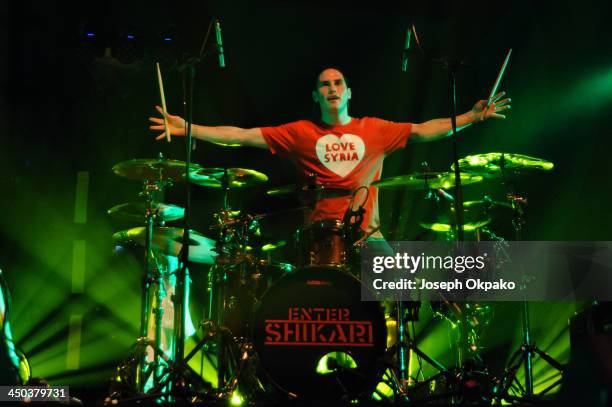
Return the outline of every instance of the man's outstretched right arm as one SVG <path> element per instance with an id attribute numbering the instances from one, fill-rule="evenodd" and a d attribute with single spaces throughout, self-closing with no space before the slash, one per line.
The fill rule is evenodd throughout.
<path id="1" fill-rule="evenodd" d="M 262 148 L 269 148 L 260 129 L 256 128 L 244 129 L 244 128 L 229 126 L 204 126 L 192 124 L 192 133 L 194 138 L 200 140 L 226 146 L 246 146 Z M 179 116 L 177 116 L 166 113 L 166 117 L 168 122 L 168 129 L 172 136 L 185 136 L 185 120 Z M 149 129 L 162 131 L 162 133 L 156 137 L 156 141 L 166 138 L 165 127 L 163 118 L 155 117 L 149 117 L 151 124 Z M 156 105 L 156 109 L 163 115 L 161 107 Z"/>

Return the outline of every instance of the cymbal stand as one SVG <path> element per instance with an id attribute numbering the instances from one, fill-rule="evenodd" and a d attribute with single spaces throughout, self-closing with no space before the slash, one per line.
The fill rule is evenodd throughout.
<path id="1" fill-rule="evenodd" d="M 163 276 L 153 252 L 152 243 L 153 229 L 157 223 L 158 213 L 155 204 L 163 200 L 163 194 L 165 187 L 172 185 L 172 179 L 164 179 L 161 170 L 154 181 L 145 180 L 139 196 L 145 200 L 146 204 L 145 220 L 144 269 L 141 287 L 141 303 L 139 337 L 137 339 L 130 357 L 117 368 L 117 374 L 121 379 L 123 387 L 120 391 L 116 383 L 112 383 L 108 400 L 121 401 L 116 398 L 123 396 L 123 392 L 143 394 L 149 377 L 153 372 L 153 384 L 157 384 L 160 380 L 162 369 L 162 360 L 166 362 L 170 361 L 161 349 L 162 321 L 164 311 L 162 302 L 165 295 L 164 291 Z M 152 341 L 148 336 L 151 311 L 154 315 L 155 336 Z M 151 303 L 151 288 L 157 284 L 155 295 L 156 306 L 152 310 Z M 146 348 L 152 347 L 154 354 L 153 362 L 148 362 Z"/>
<path id="2" fill-rule="evenodd" d="M 499 399 L 528 400 L 535 400 L 540 396 L 544 395 L 561 383 L 565 367 L 545 352 L 536 346 L 531 336 L 529 302 L 525 298 L 522 302 L 521 312 L 522 342 L 519 348 L 512 355 L 502 377 L 499 382 L 500 386 L 498 393 Z M 502 152 L 500 167 L 504 181 L 508 188 L 506 198 L 513 208 L 513 216 L 512 223 L 515 234 L 515 241 L 522 241 L 522 233 L 525 223 L 525 207 L 528 203 L 527 198 L 516 193 L 512 184 L 508 179 L 508 175 L 505 169 L 504 155 Z M 533 359 L 536 355 L 540 357 L 551 366 L 560 373 L 560 377 L 537 395 L 534 392 Z M 524 387 L 515 376 L 522 364 L 524 364 Z M 517 389 L 522 393 L 522 397 L 513 396 L 509 394 L 511 388 Z M 528 282 L 528 276 L 523 276 L 523 290 Z"/>
<path id="3" fill-rule="evenodd" d="M 249 217 L 237 219 L 237 214 L 230 209 L 228 199 L 229 188 L 227 174 L 222 178 L 223 202 L 223 208 L 215 217 L 218 224 L 212 228 L 219 228 L 216 250 L 218 254 L 209 272 L 208 283 L 208 310 L 205 321 L 201 323 L 204 333 L 203 337 L 188 354 L 181 359 L 176 361 L 176 365 L 163 380 L 167 382 L 185 381 L 178 375 L 184 369 L 188 374 L 192 373 L 187 364 L 199 351 L 211 351 L 215 353 L 217 358 L 217 386 L 214 390 L 211 384 L 191 374 L 194 379 L 200 381 L 199 386 L 200 393 L 194 393 L 185 388 L 181 396 L 192 394 L 202 397 L 208 397 L 212 400 L 218 400 L 231 397 L 238 384 L 238 379 L 242 372 L 252 353 L 251 344 L 237 344 L 231 331 L 226 325 L 225 314 L 231 301 L 228 289 L 228 273 L 232 272 L 231 266 L 239 265 L 241 274 L 246 266 L 246 248 L 253 218 Z M 162 392 L 164 383 L 152 390 Z M 180 383 L 183 387 L 187 384 L 195 383 Z"/>
<path id="4" fill-rule="evenodd" d="M 252 353 L 251 344 L 243 343 L 239 346 L 231 329 L 227 327 L 225 317 L 229 309 L 233 307 L 234 300 L 228 290 L 229 278 L 228 273 L 238 273 L 240 280 L 246 278 L 248 272 L 247 267 L 250 260 L 247 254 L 247 247 L 250 237 L 258 227 L 257 217 L 243 215 L 237 218 L 235 213 L 230 209 L 229 200 L 230 185 L 227 169 L 224 169 L 224 174 L 221 180 L 223 192 L 223 210 L 217 215 L 220 228 L 217 250 L 219 254 L 217 258 L 217 263 L 212 271 L 212 291 L 216 298 L 214 312 L 209 314 L 209 318 L 212 323 L 212 333 L 216 336 L 218 369 L 217 370 L 217 382 L 222 396 L 228 396 L 232 394 L 238 384 L 238 379 L 247 360 Z M 234 367 L 234 372 L 231 372 L 230 365 Z M 232 266 L 237 266 L 237 270 L 232 270 Z M 241 355 L 238 357 L 236 351 Z"/>
<path id="5" fill-rule="evenodd" d="M 222 265 L 213 269 L 213 293 L 217 295 L 216 307 L 215 308 L 216 314 L 213 320 L 216 324 L 214 332 L 216 337 L 217 349 L 217 386 L 220 390 L 225 387 L 225 376 L 227 372 L 227 360 L 226 355 L 227 343 L 230 336 L 226 330 L 225 326 L 224 315 L 227 299 L 227 278 L 226 274 L 228 271 L 226 265 Z M 235 236 L 236 231 L 232 228 L 222 227 L 218 241 L 218 252 L 221 257 L 226 254 L 224 249 L 229 245 L 230 249 L 229 255 L 231 259 L 231 242 Z M 224 172 L 221 180 L 223 192 L 223 210 L 220 220 L 222 224 L 228 214 L 230 213 L 228 200 L 229 194 L 229 184 L 227 168 L 224 168 Z"/>
<path id="6" fill-rule="evenodd" d="M 141 315 L 140 340 L 148 338 L 149 315 L 151 311 L 150 298 L 150 289 L 153 282 L 157 284 L 156 297 L 156 307 L 153 311 L 155 318 L 155 335 L 154 344 L 156 349 L 161 349 L 162 319 L 164 311 L 162 306 L 163 296 L 163 281 L 162 274 L 158 266 L 152 267 L 151 261 L 155 259 L 152 249 L 152 241 L 153 229 L 157 214 L 153 208 L 153 204 L 157 201 L 156 197 L 162 195 L 165 187 L 173 185 L 171 180 L 164 180 L 160 171 L 157 181 L 151 183 L 146 179 L 143 184 L 143 191 L 138 195 L 144 198 L 147 203 L 147 208 L 145 216 L 146 221 L 144 266 L 145 272 L 143 279 L 141 307 Z M 139 371 L 139 376 L 137 380 L 138 390 L 141 394 L 144 392 L 147 379 L 150 373 L 148 371 L 145 352 Z M 161 364 L 159 352 L 155 352 L 155 357 L 152 365 L 154 369 L 154 383 L 157 384 L 159 377 Z"/>
<path id="7" fill-rule="evenodd" d="M 428 385 L 439 377 L 449 375 L 450 372 L 439 362 L 425 353 L 417 346 L 416 339 L 416 333 L 413 332 L 415 339 L 410 337 L 410 332 L 406 325 L 410 321 L 417 321 L 421 303 L 420 298 L 416 301 L 407 301 L 399 300 L 395 302 L 395 318 L 397 337 L 397 342 L 387 350 L 387 360 L 393 355 L 397 355 L 397 362 L 392 364 L 396 369 L 398 378 L 395 376 L 395 372 L 392 373 L 392 386 L 396 395 L 403 401 L 409 401 L 409 395 Z M 416 383 L 417 378 L 411 379 L 409 369 L 410 361 L 412 357 L 421 358 L 437 369 L 439 373 L 428 379 L 422 382 Z M 435 190 L 429 187 L 429 178 L 427 174 L 431 171 L 427 163 L 423 161 L 424 180 L 428 193 L 425 199 L 434 201 L 436 208 L 440 198 Z"/>
<path id="8" fill-rule="evenodd" d="M 429 396 L 424 399 L 418 400 L 424 402 L 445 399 L 450 399 L 454 402 L 485 402 L 490 401 L 492 397 L 488 389 L 484 388 L 479 380 L 485 375 L 488 381 L 488 375 L 486 367 L 483 372 L 478 369 L 482 361 L 478 353 L 477 332 L 472 328 L 470 322 L 475 316 L 470 314 L 471 310 L 469 304 L 462 305 L 449 299 L 440 291 L 441 302 L 455 317 L 451 318 L 443 313 L 436 312 L 456 327 L 457 348 L 455 368 L 447 368 L 432 358 L 428 357 L 416 347 L 416 342 L 410 338 L 408 344 L 411 351 L 437 369 L 438 373 L 424 381 L 410 387 L 411 393 L 417 394 L 421 388 L 425 387 L 431 383 L 440 379 L 444 381 L 446 388 L 444 393 Z M 456 197 L 440 188 L 432 188 L 424 178 L 427 191 L 424 199 L 432 201 L 435 212 L 440 210 L 440 202 L 449 202 L 452 210 L 456 210 Z M 450 228 L 445 235 L 445 242 L 457 242 L 456 228 Z M 426 162 L 421 163 L 426 174 L 431 171 Z M 456 218 L 450 218 L 452 224 Z M 469 387 L 475 383 L 477 387 Z"/>
<path id="9" fill-rule="evenodd" d="M 419 398 L 423 392 L 421 389 L 427 390 L 431 383 L 443 378 L 446 383 L 452 383 L 456 380 L 454 371 L 448 369 L 442 364 L 421 350 L 417 345 L 416 332 L 412 331 L 412 339 L 407 324 L 412 321 L 417 321 L 421 301 L 397 301 L 395 310 L 396 330 L 398 337 L 397 342 L 387 350 L 385 357 L 386 364 L 392 366 L 390 380 L 384 382 L 392 388 L 396 397 L 395 403 L 408 402 L 422 402 L 451 397 L 456 393 L 448 393 L 433 397 Z M 412 358 L 418 358 L 420 364 L 422 359 L 435 368 L 439 372 L 425 380 L 419 382 L 417 377 L 410 377 L 409 370 Z M 393 355 L 397 355 L 397 361 L 393 361 Z"/>

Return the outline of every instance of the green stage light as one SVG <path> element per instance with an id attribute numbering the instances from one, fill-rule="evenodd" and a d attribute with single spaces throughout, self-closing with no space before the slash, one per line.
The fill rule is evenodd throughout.
<path id="1" fill-rule="evenodd" d="M 244 399 L 236 389 L 232 394 L 230 401 L 230 404 L 233 406 L 239 406 L 243 405 L 244 401 Z"/>
<path id="2" fill-rule="evenodd" d="M 329 352 L 322 357 L 319 361 L 316 368 L 316 372 L 321 375 L 325 375 L 336 372 L 338 369 L 332 366 L 336 365 L 340 368 L 345 369 L 354 369 L 358 367 L 356 361 L 348 353 L 344 352 Z"/>

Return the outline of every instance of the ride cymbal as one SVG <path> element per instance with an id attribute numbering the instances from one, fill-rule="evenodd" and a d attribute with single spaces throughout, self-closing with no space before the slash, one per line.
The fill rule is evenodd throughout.
<path id="1" fill-rule="evenodd" d="M 190 174 L 190 182 L 197 185 L 215 189 L 221 189 L 225 185 L 232 189 L 248 187 L 264 183 L 268 181 L 268 177 L 264 174 L 255 170 L 239 168 L 229 168 L 226 170 L 223 168 L 201 168 Z"/>
<path id="2" fill-rule="evenodd" d="M 154 227 L 152 235 L 152 249 L 164 254 L 178 257 L 181 253 L 183 236 L 183 228 L 167 227 Z M 215 240 L 209 238 L 194 230 L 190 230 L 189 235 L 189 261 L 206 264 L 214 264 L 217 254 L 214 250 L 216 246 Z M 137 227 L 129 229 L 117 232 L 113 235 L 113 239 L 116 243 L 125 244 L 137 244 L 145 247 L 146 227 Z"/>
<path id="3" fill-rule="evenodd" d="M 120 219 L 137 222 L 146 222 L 149 205 L 145 202 L 130 202 L 128 203 L 120 204 L 113 207 L 106 212 L 110 216 Z M 162 203 L 151 203 L 150 208 L 157 221 L 172 221 L 180 219 L 184 217 L 184 208 L 175 205 Z"/>
<path id="4" fill-rule="evenodd" d="M 489 178 L 502 176 L 504 171 L 516 173 L 532 171 L 551 171 L 554 167 L 554 163 L 542 159 L 519 154 L 514 154 L 493 152 L 467 156 L 459 160 L 459 166 L 461 171 L 467 172 L 484 176 Z M 454 163 L 450 168 L 454 170 Z"/>

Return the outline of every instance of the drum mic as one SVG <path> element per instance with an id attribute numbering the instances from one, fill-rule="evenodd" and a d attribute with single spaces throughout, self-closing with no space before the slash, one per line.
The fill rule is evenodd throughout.
<path id="1" fill-rule="evenodd" d="M 326 361 L 326 366 L 327 370 L 331 371 L 337 374 L 340 373 L 352 373 L 356 375 L 358 375 L 354 368 L 346 366 L 344 366 L 334 357 L 328 357 Z M 342 353 L 340 353 L 340 356 L 342 356 Z"/>
<path id="2" fill-rule="evenodd" d="M 331 371 L 337 371 L 344 370 L 340 365 L 337 360 L 336 358 L 330 357 L 329 357 L 326 362 L 326 368 Z"/>
<path id="3" fill-rule="evenodd" d="M 412 32 L 412 26 L 411 26 L 407 29 L 405 38 L 404 47 L 402 53 L 402 59 L 401 70 L 404 72 L 408 71 L 407 70 L 408 56 L 408 52 L 410 47 Z"/>
<path id="4" fill-rule="evenodd" d="M 352 224 L 360 225 L 362 223 L 363 219 L 363 215 L 365 214 L 365 210 L 363 205 L 362 205 L 355 210 L 353 210 L 350 206 L 345 213 L 345 215 L 343 221 L 346 227 L 350 226 Z M 351 222 L 351 218 L 355 218 L 355 222 Z"/>
<path id="5" fill-rule="evenodd" d="M 367 186 L 361 186 L 353 191 L 353 192 L 343 219 L 345 229 L 346 229 L 350 236 L 352 234 L 357 234 L 361 229 L 360 227 L 364 219 L 364 215 L 366 211 L 364 207 L 369 198 L 369 190 Z M 366 195 L 362 202 L 357 209 L 353 209 L 354 205 L 354 201 L 357 195 L 360 190 L 364 190 Z M 354 218 L 354 222 L 350 221 Z"/>
<path id="6" fill-rule="evenodd" d="M 214 24 L 215 28 L 216 40 L 216 44 L 218 49 L 219 67 L 221 68 L 225 68 L 224 50 L 222 40 L 221 29 L 221 25 L 219 19 L 216 19 Z"/>

